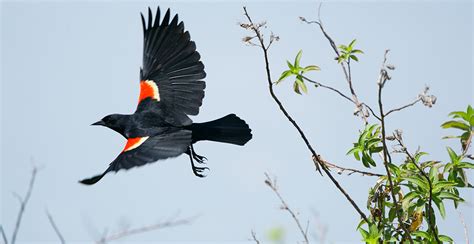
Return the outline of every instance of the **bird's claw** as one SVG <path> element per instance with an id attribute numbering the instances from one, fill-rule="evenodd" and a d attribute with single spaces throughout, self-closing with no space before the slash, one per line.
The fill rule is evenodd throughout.
<path id="1" fill-rule="evenodd" d="M 197 163 L 201 164 L 205 164 L 205 161 L 207 161 L 207 158 L 203 156 L 199 155 L 194 152 L 193 155 L 192 154 L 194 161 L 195 159 Z"/>
<path id="2" fill-rule="evenodd" d="M 197 167 L 193 165 L 192 170 L 193 168 L 193 172 L 196 176 L 201 178 L 206 177 L 206 176 L 207 175 L 203 174 L 201 174 L 210 168 L 206 167 Z"/>

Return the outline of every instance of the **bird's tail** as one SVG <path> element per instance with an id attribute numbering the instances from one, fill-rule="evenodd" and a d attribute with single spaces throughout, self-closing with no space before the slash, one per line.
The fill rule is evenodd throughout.
<path id="1" fill-rule="evenodd" d="M 219 119 L 203 123 L 194 123 L 191 125 L 192 133 L 192 137 L 193 143 L 198 141 L 205 140 L 227 143 L 238 145 L 243 145 L 247 143 L 252 137 L 251 130 L 244 120 L 240 119 L 239 117 L 234 114 L 230 114 Z"/>

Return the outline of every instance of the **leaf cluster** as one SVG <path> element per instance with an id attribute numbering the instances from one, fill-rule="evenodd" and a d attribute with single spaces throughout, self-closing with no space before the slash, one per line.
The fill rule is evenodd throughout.
<path id="1" fill-rule="evenodd" d="M 435 211 L 444 219 L 447 215 L 445 205 L 450 201 L 456 207 L 465 200 L 460 195 L 459 189 L 463 187 L 472 187 L 467 178 L 465 170 L 474 169 L 474 165 L 466 155 L 473 133 L 472 119 L 474 113 L 470 105 L 465 112 L 457 111 L 449 114 L 455 119 L 442 124 L 442 128 L 453 128 L 461 131 L 461 135 L 448 137 L 452 138 L 460 138 L 462 152 L 457 153 L 450 147 L 446 147 L 449 158 L 446 162 L 434 160 L 421 160 L 429 153 L 423 152 L 417 152 L 412 156 L 405 150 L 400 150 L 406 154 L 406 159 L 398 165 L 389 163 L 389 169 L 392 176 L 394 192 L 398 200 L 398 207 L 390 201 L 390 186 L 387 175 L 380 177 L 376 184 L 369 191 L 367 206 L 371 214 L 369 223 L 362 221 L 358 227 L 365 243 L 376 243 L 381 240 L 392 242 L 403 242 L 407 240 L 400 226 L 396 225 L 396 218 L 399 213 L 404 225 L 414 241 L 425 243 L 436 243 L 436 238 L 442 242 L 454 242 L 449 236 L 440 234 L 438 230 Z M 362 131 L 357 142 L 348 154 L 366 152 L 366 157 L 370 157 L 369 164 L 374 161 L 368 148 L 378 148 L 381 140 L 377 140 L 377 125 L 369 125 Z M 368 225 L 366 229 L 361 228 L 364 224 Z M 368 163 L 363 163 L 366 168 Z"/>
<path id="2" fill-rule="evenodd" d="M 302 91 L 307 94 L 308 90 L 303 78 L 303 74 L 310 71 L 319 71 L 320 69 L 319 67 L 315 65 L 311 65 L 304 67 L 300 66 L 300 62 L 302 54 L 302 50 L 300 50 L 296 56 L 292 65 L 287 59 L 288 70 L 283 71 L 280 77 L 275 83 L 278 84 L 285 79 L 292 76 L 295 76 L 295 80 L 293 86 L 294 91 L 298 94 L 302 95 L 301 91 Z"/>
<path id="3" fill-rule="evenodd" d="M 340 53 L 338 57 L 335 59 L 339 62 L 338 63 L 344 62 L 349 63 L 351 59 L 358 62 L 359 60 L 356 54 L 363 54 L 363 51 L 358 49 L 354 49 L 354 44 L 355 46 L 356 39 L 353 39 L 347 46 L 345 45 L 340 45 L 339 44 L 338 49 Z"/>
<path id="4" fill-rule="evenodd" d="M 381 152 L 384 149 L 381 145 L 381 127 L 376 124 L 371 125 L 367 125 L 360 135 L 358 141 L 354 143 L 354 147 L 350 149 L 347 153 L 347 155 L 352 154 L 356 160 L 360 161 L 362 160 L 363 165 L 368 168 L 372 166 L 376 166 L 375 160 L 372 158 L 372 154 Z"/>

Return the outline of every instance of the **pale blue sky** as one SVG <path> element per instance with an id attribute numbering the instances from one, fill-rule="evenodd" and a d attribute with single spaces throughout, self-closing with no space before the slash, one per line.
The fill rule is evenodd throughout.
<path id="1" fill-rule="evenodd" d="M 1 3 L 1 176 L 1 221 L 10 236 L 19 205 L 11 192 L 24 193 L 31 169 L 30 157 L 43 169 L 40 173 L 19 234 L 21 243 L 58 242 L 43 210 L 48 207 L 68 242 L 92 242 L 106 227 L 111 231 L 118 230 L 123 222 L 138 226 L 154 223 L 180 212 L 181 217 L 201 215 L 193 224 L 134 236 L 126 239 L 132 243 L 144 241 L 221 242 L 247 240 L 253 228 L 263 241 L 269 228 L 284 227 L 288 244 L 301 239 L 289 215 L 279 209 L 279 201 L 263 182 L 265 171 L 277 176 L 281 193 L 303 221 L 310 220 L 310 234 L 314 236 L 315 218 L 328 227 L 327 240 L 334 242 L 357 242 L 360 238 L 355 228 L 359 220 L 355 212 L 327 178 L 315 173 L 308 152 L 295 131 L 278 110 L 268 95 L 261 50 L 243 45 L 241 38 L 248 34 L 236 24 L 244 19 L 241 6 L 246 5 L 254 20 L 267 20 L 270 29 L 281 38 L 270 50 L 272 74 L 275 79 L 285 67 L 285 60 L 294 58 L 299 49 L 303 49 L 302 64 L 318 64 L 323 70 L 311 76 L 319 81 L 346 90 L 341 70 L 333 60 L 334 54 L 317 28 L 300 23 L 298 16 L 315 19 L 317 3 L 308 1 L 294 2 L 173 2 L 26 2 Z M 388 129 L 402 128 L 409 146 L 414 151 L 419 144 L 434 159 L 448 160 L 445 146 L 458 146 L 453 142 L 439 140 L 449 133 L 439 128 L 449 111 L 463 109 L 473 101 L 472 47 L 473 3 L 468 1 L 432 2 L 402 2 L 385 3 L 361 2 L 324 3 L 322 17 L 327 30 L 338 43 L 348 43 L 354 38 L 365 53 L 353 67 L 355 86 L 361 99 L 375 105 L 376 82 L 384 49 L 391 49 L 388 62 L 397 66 L 385 91 L 385 104 L 389 107 L 399 106 L 415 98 L 427 83 L 438 98 L 436 106 L 430 109 L 419 105 L 390 117 Z M 142 32 L 139 13 L 151 5 L 154 10 L 159 3 L 162 9 L 170 7 L 173 14 L 177 12 L 196 43 L 206 68 L 206 94 L 200 114 L 193 119 L 198 122 L 214 119 L 232 112 L 246 120 L 253 130 L 254 138 L 244 147 L 213 143 L 200 143 L 195 148 L 208 158 L 211 170 L 207 178 L 199 179 L 192 174 L 187 156 L 183 156 L 106 177 L 94 186 L 79 185 L 78 180 L 101 172 L 123 147 L 124 139 L 113 131 L 88 125 L 107 114 L 134 112 L 138 93 L 138 78 L 142 55 Z M 362 124 L 352 113 L 352 105 L 325 90 L 311 88 L 307 97 L 292 93 L 290 81 L 275 88 L 290 112 L 300 123 L 319 153 L 342 166 L 363 168 L 350 157 L 345 156 Z M 376 179 L 353 175 L 336 177 L 364 210 L 369 185 L 373 185 Z M 442 231 L 463 242 L 463 230 L 457 214 L 450 205 L 447 219 L 439 223 Z M 473 191 L 462 191 L 469 204 L 460 207 L 473 240 Z"/>

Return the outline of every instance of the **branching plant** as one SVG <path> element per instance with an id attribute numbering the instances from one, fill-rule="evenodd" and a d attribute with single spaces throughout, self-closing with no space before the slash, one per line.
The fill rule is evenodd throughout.
<path id="1" fill-rule="evenodd" d="M 127 228 L 114 233 L 110 233 L 105 232 L 101 238 L 96 241 L 96 243 L 104 244 L 126 238 L 135 235 L 159 230 L 172 227 L 191 224 L 198 216 L 186 218 L 177 218 L 177 216 L 173 216 L 167 220 L 147 226 L 143 226 L 131 229 Z M 20 206 L 11 239 L 8 240 L 4 226 L 0 224 L 0 231 L 1 239 L 3 244 L 12 244 L 16 243 L 18 234 L 21 226 L 22 220 L 30 198 L 32 194 L 39 168 L 33 167 L 32 172 L 27 191 L 24 197 L 22 197 L 16 193 L 13 194 L 19 200 Z M 46 215 L 50 224 L 57 236 L 60 243 L 64 244 L 66 241 L 54 219 L 48 210 L 45 210 Z"/>
<path id="2" fill-rule="evenodd" d="M 459 133 L 444 137 L 458 139 L 461 144 L 459 152 L 447 146 L 447 152 L 451 161 L 445 163 L 441 160 L 425 159 L 426 153 L 419 150 L 412 152 L 405 146 L 402 130 L 387 131 L 388 116 L 420 103 L 431 108 L 436 102 L 436 96 L 428 94 L 429 88 L 425 88 L 414 101 L 393 109 L 385 109 L 383 98 L 384 87 L 392 78 L 390 72 L 395 71 L 395 66 L 387 63 L 389 50 L 385 51 L 377 82 L 377 110 L 373 108 L 359 98 L 353 84 L 351 69 L 351 61 L 359 62 L 364 52 L 356 47 L 356 39 L 352 40 L 348 45 L 338 45 L 325 29 L 320 18 L 320 4 L 317 21 L 310 21 L 300 16 L 301 21 L 310 24 L 316 24 L 336 55 L 335 60 L 337 65 L 340 65 L 348 86 L 349 95 L 342 91 L 307 77 L 311 72 L 320 71 L 319 65 L 301 65 L 302 50 L 298 52 L 293 62 L 287 61 L 288 70 L 284 70 L 276 81 L 272 78 L 268 55 L 271 44 L 279 40 L 272 32 L 269 40 L 266 40 L 263 32 L 267 22 L 255 23 L 244 6 L 244 14 L 247 21 L 239 25 L 250 32 L 251 36 L 245 37 L 243 42 L 262 49 L 269 92 L 279 109 L 297 131 L 311 154 L 313 162 L 320 173 L 324 173 L 345 197 L 356 211 L 361 220 L 357 228 L 362 236 L 362 240 L 367 243 L 432 243 L 453 242 L 452 238 L 439 230 L 436 218 L 436 211 L 444 219 L 446 215 L 445 204 L 452 202 L 456 208 L 464 201 L 459 192 L 459 188 L 472 187 L 467 178 L 466 170 L 474 169 L 473 156 L 468 153 L 474 133 L 474 109 L 468 104 L 466 111 L 456 111 L 449 114 L 453 119 L 440 125 L 445 129 L 456 129 Z M 316 153 L 314 146 L 274 92 L 275 86 L 289 79 L 293 80 L 293 91 L 300 95 L 308 93 L 307 83 L 313 84 L 315 88 L 323 88 L 330 91 L 355 105 L 355 115 L 361 118 L 364 126 L 352 148 L 348 149 L 347 155 L 353 155 L 354 159 L 361 162 L 361 166 L 368 168 L 384 167 L 384 175 L 356 169 L 347 169 L 334 163 L 324 160 L 322 156 Z M 356 173 L 377 177 L 372 188 L 370 186 L 367 201 L 367 214 L 354 202 L 350 195 L 332 175 L 332 169 L 336 169 L 338 173 L 346 171 L 350 174 Z M 296 218 L 297 227 L 303 235 L 305 243 L 309 242 Z M 268 176 L 264 182 L 277 192 Z M 392 154 L 401 154 L 404 160 L 397 160 Z"/>

